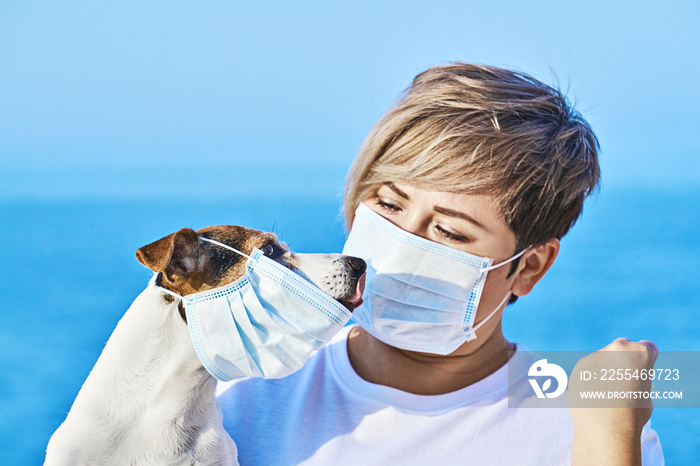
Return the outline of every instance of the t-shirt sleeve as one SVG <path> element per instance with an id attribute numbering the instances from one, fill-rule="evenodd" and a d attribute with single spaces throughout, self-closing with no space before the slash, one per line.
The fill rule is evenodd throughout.
<path id="1" fill-rule="evenodd" d="M 644 427 L 642 432 L 641 439 L 642 466 L 663 466 L 664 464 L 663 452 L 658 434 L 650 427 L 650 420 Z"/>

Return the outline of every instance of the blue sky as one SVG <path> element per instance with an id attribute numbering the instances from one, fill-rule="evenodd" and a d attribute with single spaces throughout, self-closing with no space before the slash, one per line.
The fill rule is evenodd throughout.
<path id="1" fill-rule="evenodd" d="M 129 1 L 4 1 L 0 2 L 0 172 L 4 172 L 0 197 L 43 196 L 141 195 L 174 190 L 172 180 L 186 181 L 193 190 L 216 192 L 280 187 L 284 191 L 291 176 L 306 178 L 297 188 L 340 192 L 347 167 L 366 133 L 416 73 L 430 66 L 460 60 L 517 68 L 551 84 L 559 80 L 601 139 L 604 181 L 607 185 L 700 186 L 699 87 L 696 80 L 700 70 L 700 7 L 694 2 L 587 1 L 479 2 L 337 2 Z"/>

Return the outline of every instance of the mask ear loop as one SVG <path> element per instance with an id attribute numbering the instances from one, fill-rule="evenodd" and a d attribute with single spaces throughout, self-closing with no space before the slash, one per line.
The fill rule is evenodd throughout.
<path id="1" fill-rule="evenodd" d="M 177 299 L 180 299 L 184 301 L 191 302 L 191 300 L 168 289 L 161 286 L 159 286 L 160 290 L 161 291 Z"/>
<path id="2" fill-rule="evenodd" d="M 203 237 L 199 237 L 200 240 L 203 240 L 232 251 L 236 253 L 249 259 L 253 259 L 250 256 L 230 246 L 212 239 L 207 238 Z M 176 298 L 191 302 L 191 300 L 168 289 L 163 287 L 160 287 L 163 292 Z"/>
<path id="3" fill-rule="evenodd" d="M 470 341 L 476 338 L 476 331 L 495 315 L 511 296 L 509 291 L 504 298 L 492 312 L 485 318 L 477 324 L 471 328 L 471 334 L 473 336 L 466 341 Z M 482 268 L 480 271 L 483 273 L 494 269 L 511 262 L 517 259 L 530 249 L 530 246 L 519 253 L 508 259 L 504 261 L 486 268 Z"/>
<path id="4" fill-rule="evenodd" d="M 202 237 L 200 237 L 200 239 L 230 250 L 236 253 L 249 259 L 253 259 L 248 255 L 230 246 L 220 242 L 208 238 Z M 523 253 L 525 252 L 524 250 Z"/>
<path id="5" fill-rule="evenodd" d="M 483 268 L 480 269 L 480 273 L 483 273 L 494 269 L 511 262 L 517 259 L 527 252 L 531 247 L 532 246 L 529 246 L 517 254 L 508 259 L 496 264 Z"/>
<path id="6" fill-rule="evenodd" d="M 476 331 L 500 310 L 500 309 L 507 301 L 510 298 L 511 294 L 509 291 L 506 296 L 490 314 L 471 329 L 475 339 L 476 335 Z"/>

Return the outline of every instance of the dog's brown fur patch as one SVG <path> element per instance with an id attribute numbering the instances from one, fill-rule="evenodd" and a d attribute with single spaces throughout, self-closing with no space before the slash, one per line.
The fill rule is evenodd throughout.
<path id="1" fill-rule="evenodd" d="M 184 228 L 155 242 L 145 246 L 136 251 L 136 256 L 140 263 L 160 274 L 158 278 L 159 284 L 181 295 L 186 295 L 226 285 L 236 280 L 245 274 L 245 257 L 220 246 L 201 240 L 200 237 L 208 238 L 226 244 L 247 254 L 251 253 L 254 248 L 262 249 L 271 244 L 280 249 L 279 242 L 274 234 L 238 226 L 220 225 L 203 228 L 197 231 L 188 228 Z M 276 259 L 284 263 L 283 257 Z"/>

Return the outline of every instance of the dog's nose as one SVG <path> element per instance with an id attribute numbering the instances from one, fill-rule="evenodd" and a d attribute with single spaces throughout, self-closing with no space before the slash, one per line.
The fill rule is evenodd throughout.
<path id="1" fill-rule="evenodd" d="M 346 263 L 349 267 L 351 272 L 351 276 L 354 278 L 359 278 L 366 270 L 366 263 L 363 259 L 355 257 L 350 256 L 346 256 L 344 259 Z"/>

